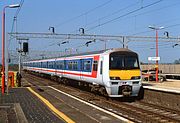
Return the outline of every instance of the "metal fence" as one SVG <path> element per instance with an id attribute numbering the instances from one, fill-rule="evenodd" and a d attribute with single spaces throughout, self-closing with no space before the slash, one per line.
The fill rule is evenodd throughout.
<path id="1" fill-rule="evenodd" d="M 162 73 L 167 74 L 180 74 L 180 64 L 159 64 L 159 70 L 163 71 L 162 72 Z M 148 70 L 149 67 L 149 71 L 151 69 L 155 69 L 155 64 L 152 65 L 152 64 L 148 65 L 141 65 L 141 69 L 144 70 Z"/>

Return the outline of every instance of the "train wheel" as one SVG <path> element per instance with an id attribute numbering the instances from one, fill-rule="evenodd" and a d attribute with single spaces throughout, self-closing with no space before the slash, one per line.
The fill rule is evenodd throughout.
<path id="1" fill-rule="evenodd" d="M 100 87 L 99 91 L 101 95 L 106 96 L 107 96 L 107 93 L 104 87 Z"/>

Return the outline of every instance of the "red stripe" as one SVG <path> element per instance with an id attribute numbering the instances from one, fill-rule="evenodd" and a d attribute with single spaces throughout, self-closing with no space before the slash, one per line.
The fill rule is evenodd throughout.
<path id="1" fill-rule="evenodd" d="M 32 70 L 36 70 L 48 72 L 53 72 L 58 73 L 67 74 L 79 76 L 89 77 L 96 78 L 97 76 L 97 72 L 95 71 L 92 72 L 91 75 L 83 74 L 76 73 L 64 72 L 53 70 L 47 70 L 40 68 L 42 69 L 36 68 L 32 68 Z"/>
<path id="2" fill-rule="evenodd" d="M 85 74 L 74 73 L 68 72 L 62 72 L 54 70 L 46 70 L 42 68 L 32 68 L 32 70 L 37 70 L 49 72 L 53 72 L 57 73 L 68 74 L 72 75 L 81 76 L 88 77 L 97 78 L 97 71 L 93 71 L 92 70 L 91 75 Z M 92 57 L 94 57 L 94 60 L 99 61 L 99 55 L 97 55 Z"/>
<path id="3" fill-rule="evenodd" d="M 99 55 L 95 56 L 94 55 L 94 60 L 99 61 Z"/>

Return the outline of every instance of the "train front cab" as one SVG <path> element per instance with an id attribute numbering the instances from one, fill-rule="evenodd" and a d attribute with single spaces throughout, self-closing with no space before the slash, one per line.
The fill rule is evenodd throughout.
<path id="1" fill-rule="evenodd" d="M 139 91 L 142 85 L 141 84 L 141 74 L 139 62 L 138 57 L 139 56 L 135 53 L 130 51 L 118 51 L 110 53 L 109 58 L 109 73 L 110 87 L 108 88 L 106 87 L 107 92 L 108 92 L 110 97 L 117 97 L 134 96 L 138 96 Z"/>

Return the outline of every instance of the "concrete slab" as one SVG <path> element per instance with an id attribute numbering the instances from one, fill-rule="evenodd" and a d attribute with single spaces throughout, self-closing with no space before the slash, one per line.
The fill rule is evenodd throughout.
<path id="1" fill-rule="evenodd" d="M 143 87 L 149 89 L 159 90 L 167 92 L 171 92 L 174 93 L 172 92 L 180 94 L 180 80 L 166 80 L 168 81 L 160 82 L 151 81 L 149 82 L 145 81 L 141 82 L 143 83 Z"/>

